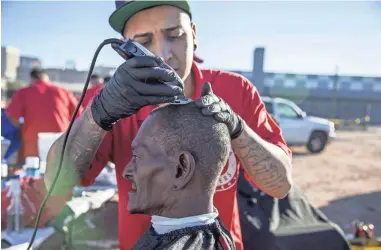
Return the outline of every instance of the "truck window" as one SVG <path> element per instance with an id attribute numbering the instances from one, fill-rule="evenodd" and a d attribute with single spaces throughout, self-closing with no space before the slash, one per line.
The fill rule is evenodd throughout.
<path id="1" fill-rule="evenodd" d="M 299 117 L 297 112 L 289 105 L 284 103 L 277 103 L 278 107 L 279 116 L 283 118 L 288 118 L 295 119 Z"/>
<path id="2" fill-rule="evenodd" d="M 273 115 L 273 106 L 271 102 L 264 102 L 265 106 L 266 109 L 269 114 Z"/>

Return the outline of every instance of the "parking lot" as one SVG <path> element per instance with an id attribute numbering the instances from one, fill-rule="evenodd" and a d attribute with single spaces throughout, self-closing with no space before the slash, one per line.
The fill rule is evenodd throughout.
<path id="1" fill-rule="evenodd" d="M 293 164 L 293 175 L 294 179 L 302 188 L 307 194 L 312 203 L 316 206 L 321 208 L 324 213 L 332 220 L 337 223 L 347 232 L 351 232 L 350 225 L 351 221 L 355 219 L 360 219 L 375 225 L 375 233 L 380 236 L 381 234 L 381 128 L 370 128 L 368 132 L 358 131 L 337 131 L 337 139 L 330 144 L 321 154 L 311 155 L 303 148 L 293 148 L 294 153 Z"/>

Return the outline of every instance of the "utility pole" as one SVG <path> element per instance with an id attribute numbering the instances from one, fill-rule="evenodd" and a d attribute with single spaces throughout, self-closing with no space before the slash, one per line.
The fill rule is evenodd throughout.
<path id="1" fill-rule="evenodd" d="M 334 119 L 338 119 L 338 118 L 337 109 L 338 111 L 337 104 L 337 99 L 338 85 L 339 75 L 338 77 L 339 68 L 337 64 L 335 67 L 335 73 L 333 83 L 333 88 L 332 103 L 333 117 Z"/>

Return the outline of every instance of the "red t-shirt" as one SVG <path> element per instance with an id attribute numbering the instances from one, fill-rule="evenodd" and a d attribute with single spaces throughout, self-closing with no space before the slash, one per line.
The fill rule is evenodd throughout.
<path id="1" fill-rule="evenodd" d="M 131 189 L 131 183 L 122 177 L 122 172 L 125 167 L 131 158 L 131 143 L 136 135 L 140 125 L 149 114 L 153 107 L 145 107 L 136 114 L 118 122 L 106 136 L 99 149 L 92 164 L 90 169 L 82 181 L 82 185 L 91 185 L 94 181 L 95 177 L 99 174 L 108 161 L 113 161 L 116 167 L 117 180 L 119 195 L 119 231 L 120 249 L 123 250 L 131 249 L 136 241 L 150 225 L 150 216 L 144 215 L 132 215 L 127 212 L 128 193 Z M 288 153 L 290 153 L 282 136 L 279 128 L 266 111 L 263 103 L 255 87 L 245 78 L 237 74 L 227 72 L 212 70 L 200 70 L 194 62 L 192 69 L 196 79 L 195 94 L 192 99 L 197 99 L 200 95 L 202 85 L 206 82 L 210 82 L 212 86 L 214 93 L 228 103 L 234 111 L 242 117 L 250 127 L 264 139 L 282 148 Z M 238 173 L 239 175 L 240 162 L 233 152 L 231 151 L 228 162 L 223 171 L 218 184 L 217 191 L 214 198 L 214 204 L 217 209 L 225 227 L 229 230 L 236 244 L 238 250 L 243 249 L 236 195 Z"/>
<path id="2" fill-rule="evenodd" d="M 9 104 L 6 109 L 6 114 L 11 117 L 17 118 L 24 117 L 24 122 L 21 127 L 22 139 L 22 144 L 20 152 L 19 159 L 21 161 L 28 156 L 38 156 L 38 133 L 43 132 L 62 132 L 66 130 L 78 102 L 73 93 L 66 89 L 59 86 L 48 83 L 48 82 L 39 81 L 33 83 L 29 86 L 21 89 L 15 92 Z M 82 107 L 77 114 L 80 115 L 82 111 Z"/>
<path id="3" fill-rule="evenodd" d="M 88 105 L 92 100 L 96 94 L 97 94 L 103 89 L 104 85 L 105 84 L 97 84 L 87 89 L 85 96 L 82 103 L 82 107 L 85 108 L 88 106 Z"/>

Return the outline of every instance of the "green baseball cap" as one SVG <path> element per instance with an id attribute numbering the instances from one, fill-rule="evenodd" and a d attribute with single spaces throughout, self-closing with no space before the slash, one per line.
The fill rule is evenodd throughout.
<path id="1" fill-rule="evenodd" d="M 113 29 L 119 33 L 123 33 L 123 30 L 126 23 L 133 15 L 142 10 L 154 7 L 159 6 L 167 5 L 176 7 L 182 10 L 187 13 L 192 18 L 191 13 L 190 6 L 188 1 L 147 1 L 139 0 L 135 1 L 131 0 L 126 0 L 124 1 L 115 1 L 115 5 L 116 9 L 109 18 L 109 23 Z"/>

